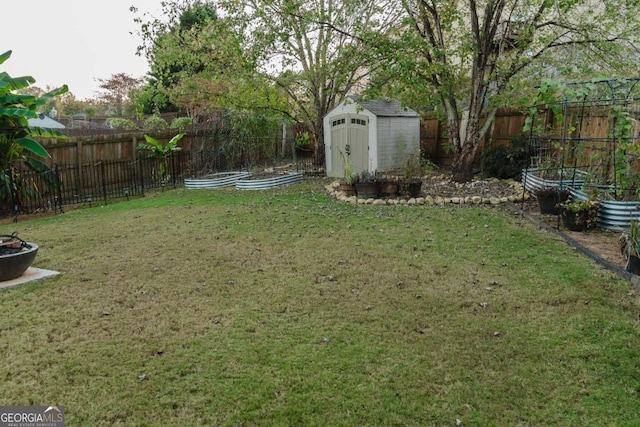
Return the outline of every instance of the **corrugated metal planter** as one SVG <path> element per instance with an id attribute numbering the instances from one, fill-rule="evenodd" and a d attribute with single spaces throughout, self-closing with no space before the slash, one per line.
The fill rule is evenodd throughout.
<path id="1" fill-rule="evenodd" d="M 598 199 L 600 206 L 597 217 L 597 226 L 604 229 L 619 231 L 628 229 L 632 220 L 640 220 L 640 201 L 624 201 L 604 200 Z M 587 194 L 581 190 L 571 189 L 571 196 L 579 200 L 588 200 Z"/>
<path id="2" fill-rule="evenodd" d="M 236 189 L 245 190 L 261 190 L 274 188 L 282 186 L 290 185 L 295 183 L 302 182 L 302 173 L 298 172 L 289 172 L 288 174 L 261 179 L 251 179 L 247 178 L 241 179 L 236 182 Z"/>
<path id="3" fill-rule="evenodd" d="M 533 194 L 538 190 L 545 188 L 557 188 L 561 189 L 571 187 L 578 188 L 582 186 L 584 182 L 584 178 L 587 173 L 578 169 L 570 168 L 565 168 L 564 176 L 562 180 L 551 180 L 542 178 L 538 176 L 540 172 L 539 168 L 530 168 L 522 170 L 522 181 L 525 188 L 528 192 Z"/>
<path id="4" fill-rule="evenodd" d="M 192 189 L 218 188 L 231 186 L 235 185 L 238 180 L 250 176 L 250 172 L 223 172 L 196 179 L 184 179 L 185 188 Z"/>

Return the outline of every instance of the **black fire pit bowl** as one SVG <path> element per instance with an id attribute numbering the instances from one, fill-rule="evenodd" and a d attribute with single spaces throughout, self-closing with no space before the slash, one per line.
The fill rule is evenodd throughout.
<path id="1" fill-rule="evenodd" d="M 27 269 L 31 266 L 38 252 L 38 245 L 26 241 L 23 245 L 23 250 L 17 253 L 0 256 L 0 282 L 14 279 L 22 276 Z"/>

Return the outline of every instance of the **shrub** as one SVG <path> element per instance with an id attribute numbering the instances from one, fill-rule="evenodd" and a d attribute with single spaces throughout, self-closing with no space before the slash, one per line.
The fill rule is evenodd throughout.
<path id="1" fill-rule="evenodd" d="M 170 126 L 171 129 L 177 129 L 182 132 L 186 127 L 194 124 L 193 120 L 189 117 L 178 117 L 173 120 Z"/>
<path id="2" fill-rule="evenodd" d="M 110 118 L 106 120 L 106 124 L 113 129 L 134 130 L 138 129 L 136 124 L 132 120 L 123 118 Z"/>
<path id="3" fill-rule="evenodd" d="M 163 131 L 168 129 L 169 127 L 168 123 L 161 117 L 157 115 L 152 115 L 145 120 L 143 125 L 144 131 L 150 133 Z"/>
<path id="4" fill-rule="evenodd" d="M 513 179 L 520 180 L 521 176 L 522 170 L 528 167 L 533 153 L 527 138 L 524 134 L 512 139 L 510 146 L 492 146 L 484 149 L 481 158 L 481 169 L 484 177 L 492 177 L 502 179 Z"/>

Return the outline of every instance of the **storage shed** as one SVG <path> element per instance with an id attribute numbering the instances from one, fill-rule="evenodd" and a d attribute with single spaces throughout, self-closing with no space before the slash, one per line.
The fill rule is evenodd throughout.
<path id="1" fill-rule="evenodd" d="M 356 173 L 366 170 L 372 172 L 400 170 L 410 155 L 419 153 L 420 143 L 420 117 L 415 111 L 402 107 L 399 102 L 384 99 L 360 101 L 355 97 L 349 96 L 325 116 L 323 122 L 324 129 L 325 157 L 327 175 L 333 177 L 344 177 L 346 164 L 350 162 Z"/>

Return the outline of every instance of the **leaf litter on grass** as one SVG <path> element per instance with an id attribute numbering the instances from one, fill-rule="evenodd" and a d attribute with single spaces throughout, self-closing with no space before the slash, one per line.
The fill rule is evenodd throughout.
<path id="1" fill-rule="evenodd" d="M 0 373 L 6 380 L 0 394 L 6 402 L 53 401 L 74 407 L 69 419 L 75 424 L 236 425 L 240 424 L 371 425 L 449 425 L 459 419 L 470 425 L 544 425 L 623 424 L 630 422 L 637 403 L 638 297 L 630 294 L 628 285 L 568 248 L 563 242 L 518 219 L 511 212 L 482 207 L 381 207 L 340 204 L 329 199 L 312 183 L 261 193 L 222 191 L 176 191 L 129 203 L 74 212 L 51 219 L 20 224 L 20 233 L 42 244 L 41 267 L 62 271 L 61 277 L 0 294 L 0 346 L 3 356 Z"/>

